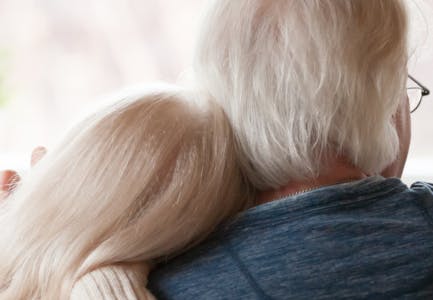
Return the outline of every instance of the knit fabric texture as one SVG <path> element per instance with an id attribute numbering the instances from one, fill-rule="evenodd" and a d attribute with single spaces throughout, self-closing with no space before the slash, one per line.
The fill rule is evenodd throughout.
<path id="1" fill-rule="evenodd" d="M 380 299 L 417 300 L 433 299 L 433 185 L 420 182 L 414 184 L 409 188 L 397 178 L 386 179 L 378 176 L 355 182 L 319 188 L 305 193 L 270 202 L 245 211 L 228 223 L 220 226 L 219 230 L 200 245 L 173 259 L 162 263 L 150 273 L 148 288 L 158 300 L 189 300 L 193 299 L 226 300 L 342 300 Z"/>
<path id="2" fill-rule="evenodd" d="M 75 285 L 71 294 L 71 300 L 85 300 L 89 299 L 96 300 L 153 300 L 155 298 L 146 293 L 145 285 L 146 283 L 143 279 L 143 274 L 139 274 L 137 270 L 125 267 L 115 266 L 111 266 L 98 269 L 91 272 L 82 277 Z"/>

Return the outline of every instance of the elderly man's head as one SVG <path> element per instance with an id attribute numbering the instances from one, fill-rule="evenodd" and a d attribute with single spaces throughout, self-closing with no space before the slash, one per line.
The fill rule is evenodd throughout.
<path id="1" fill-rule="evenodd" d="M 378 173 L 395 160 L 399 150 L 399 138 L 392 118 L 406 92 L 407 60 L 407 27 L 406 12 L 401 0 L 218 0 L 212 5 L 201 34 L 195 67 L 197 78 L 208 93 L 223 105 L 237 134 L 244 167 L 250 180 L 260 189 L 277 188 L 292 180 L 312 178 L 326 169 L 328 156 L 339 155 L 346 157 L 352 164 L 368 174 Z"/>

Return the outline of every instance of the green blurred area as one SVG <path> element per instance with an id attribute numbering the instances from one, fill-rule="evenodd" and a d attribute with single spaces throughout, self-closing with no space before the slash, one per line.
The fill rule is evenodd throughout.
<path id="1" fill-rule="evenodd" d="M 1 108 L 5 107 L 8 103 L 9 97 L 8 99 L 5 83 L 5 78 L 7 70 L 6 71 L 7 59 L 8 56 L 6 51 L 1 49 L 0 50 L 0 108 Z"/>

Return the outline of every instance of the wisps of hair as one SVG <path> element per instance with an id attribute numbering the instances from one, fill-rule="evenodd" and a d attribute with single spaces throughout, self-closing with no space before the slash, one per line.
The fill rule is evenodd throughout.
<path id="1" fill-rule="evenodd" d="M 203 26 L 197 49 L 195 67 L 196 79 L 201 87 L 220 103 L 228 114 L 239 144 L 243 166 L 249 178 L 258 189 L 277 188 L 292 180 L 314 177 L 326 169 L 327 155 L 345 155 L 353 164 L 369 174 L 378 173 L 394 160 L 398 151 L 399 143 L 392 117 L 405 93 L 407 74 L 407 17 L 403 2 L 398 0 L 235 0 L 215 0 L 212 4 Z"/>
<path id="2" fill-rule="evenodd" d="M 57 149 L 48 154 L 22 182 L 10 199 L 0 206 L 0 299 L 9 300 L 40 299 L 49 300 L 68 299 L 75 282 L 90 271 L 107 265 L 120 264 L 150 263 L 156 259 L 178 252 L 201 240 L 224 219 L 249 206 L 249 196 L 234 153 L 232 133 L 224 112 L 216 105 L 210 104 L 199 108 L 186 100 L 190 95 L 182 91 L 162 92 L 148 94 L 136 99 L 129 99 L 92 116 L 79 125 Z"/>

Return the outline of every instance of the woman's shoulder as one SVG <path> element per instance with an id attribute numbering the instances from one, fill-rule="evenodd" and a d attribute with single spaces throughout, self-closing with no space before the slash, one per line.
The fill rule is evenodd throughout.
<path id="1" fill-rule="evenodd" d="M 108 300 L 122 300 L 126 299 L 131 300 L 151 300 L 155 298 L 146 290 L 148 268 L 141 266 L 136 266 L 132 267 L 126 266 L 114 266 L 108 266 L 97 269 L 83 276 L 74 286 L 71 295 L 71 300 L 101 299 Z"/>

